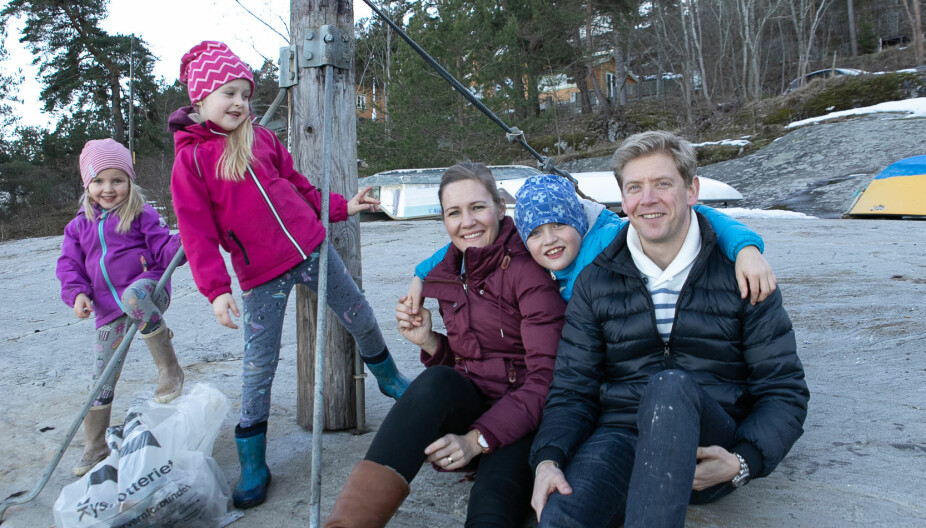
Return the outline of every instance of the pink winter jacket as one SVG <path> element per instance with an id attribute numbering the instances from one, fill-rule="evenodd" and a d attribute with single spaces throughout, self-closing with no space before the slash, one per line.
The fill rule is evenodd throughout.
<path id="1" fill-rule="evenodd" d="M 180 233 L 197 287 L 211 302 L 220 295 L 231 292 L 230 278 L 219 248 L 231 254 L 231 261 L 242 290 L 248 290 L 280 275 L 304 260 L 324 239 L 325 233 L 318 215 L 321 208 L 320 193 L 305 176 L 295 171 L 291 156 L 271 131 L 258 125 L 254 127 L 253 160 L 250 172 L 240 181 L 219 180 L 217 166 L 225 146 L 226 132 L 212 122 L 195 123 L 188 117 L 192 107 L 184 107 L 172 114 L 168 125 L 175 138 L 175 159 L 171 181 L 171 191 Z M 331 192 L 329 220 L 335 222 L 347 219 L 347 202 L 343 196 Z"/>
<path id="2" fill-rule="evenodd" d="M 504 217 L 496 242 L 487 247 L 466 249 L 465 258 L 466 275 L 461 277 L 463 254 L 452 244 L 443 259 L 426 277 L 422 295 L 437 300 L 448 335 L 440 335 L 438 350 L 431 357 L 422 350 L 420 359 L 428 367 L 441 364 L 453 367 L 477 387 L 490 408 L 470 426 L 482 432 L 492 450 L 508 445 L 537 430 L 553 374 L 556 352 L 564 321 L 565 303 L 560 296 L 556 281 L 530 257 L 509 217 Z"/>

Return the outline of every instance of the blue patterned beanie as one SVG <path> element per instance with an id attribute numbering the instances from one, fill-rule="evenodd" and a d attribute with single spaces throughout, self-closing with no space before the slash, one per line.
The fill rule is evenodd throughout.
<path id="1" fill-rule="evenodd" d="M 514 219 L 516 227 L 520 236 L 525 243 L 530 233 L 539 226 L 549 223 L 559 223 L 571 226 L 577 230 L 580 236 L 584 236 L 588 228 L 588 222 L 583 208 L 579 201 L 572 184 L 567 179 L 554 175 L 540 175 L 529 177 L 517 192 Z"/>

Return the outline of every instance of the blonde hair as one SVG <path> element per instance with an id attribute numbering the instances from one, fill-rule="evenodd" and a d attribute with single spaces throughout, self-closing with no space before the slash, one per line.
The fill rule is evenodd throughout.
<path id="1" fill-rule="evenodd" d="M 227 134 L 224 150 L 218 162 L 218 173 L 219 179 L 231 181 L 239 181 L 243 180 L 250 164 L 253 160 L 253 152 L 252 147 L 254 139 L 254 129 L 249 118 L 236 128 Z"/>
<path id="2" fill-rule="evenodd" d="M 136 185 L 132 179 L 128 177 L 129 190 L 125 200 L 120 204 L 112 209 L 113 213 L 119 217 L 119 222 L 117 228 L 117 232 L 125 234 L 130 230 L 132 222 L 141 214 L 145 204 L 145 197 L 142 189 Z M 85 217 L 92 222 L 96 219 L 96 213 L 93 208 L 93 202 L 89 196 L 89 192 L 85 191 L 81 199 Z"/>
<path id="3" fill-rule="evenodd" d="M 623 187 L 623 172 L 626 165 L 635 159 L 656 153 L 663 153 L 672 157 L 678 171 L 686 186 L 690 187 L 696 174 L 697 164 L 697 155 L 695 150 L 689 142 L 667 131 L 648 131 L 627 137 L 614 154 L 612 158 L 612 165 L 614 173 L 620 187 Z"/>

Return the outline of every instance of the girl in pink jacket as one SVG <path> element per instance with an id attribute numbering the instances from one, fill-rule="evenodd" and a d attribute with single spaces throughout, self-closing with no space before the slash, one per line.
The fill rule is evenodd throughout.
<path id="1" fill-rule="evenodd" d="M 175 162 L 170 183 L 178 224 L 197 287 L 209 299 L 219 324 L 237 329 L 230 315 L 240 315 L 231 293 L 231 282 L 220 248 L 231 254 L 231 262 L 242 290 L 245 345 L 241 413 L 235 435 L 242 472 L 233 496 L 235 507 L 248 508 L 263 503 L 271 476 L 265 461 L 267 420 L 269 414 L 271 387 L 278 360 L 283 319 L 288 297 L 295 283 L 317 288 L 320 245 L 326 238 L 319 216 L 322 197 L 304 176 L 294 170 L 292 157 L 270 130 L 252 124 L 248 104 L 254 89 L 252 70 L 222 42 L 203 41 L 182 57 L 180 80 L 187 85 L 192 106 L 179 109 L 171 116 L 169 126 L 175 137 Z M 355 339 L 363 359 L 377 379 L 380 391 L 397 400 L 410 382 L 396 368 L 370 306 L 357 287 L 333 246 L 328 249 L 328 305 Z M 367 188 L 348 200 L 337 194 L 331 193 L 329 220 L 335 223 L 379 203 L 366 196 Z"/>

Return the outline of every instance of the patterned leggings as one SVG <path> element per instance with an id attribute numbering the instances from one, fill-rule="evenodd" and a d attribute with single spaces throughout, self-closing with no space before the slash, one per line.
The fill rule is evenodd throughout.
<path id="1" fill-rule="evenodd" d="M 319 252 L 317 248 L 307 259 L 280 276 L 243 293 L 243 316 L 245 344 L 243 365 L 242 398 L 240 426 L 246 428 L 266 421 L 269 415 L 272 382 L 274 378 L 279 356 L 284 315 L 289 295 L 295 284 L 304 284 L 317 293 Z M 381 331 L 376 321 L 371 307 L 349 273 L 335 249 L 329 243 L 328 254 L 328 288 L 327 297 L 328 307 L 354 338 L 362 357 L 369 358 L 382 354 L 386 347 Z"/>
<path id="2" fill-rule="evenodd" d="M 97 382 L 122 341 L 132 321 L 138 324 L 141 334 L 148 334 L 159 328 L 163 323 L 162 312 L 167 310 L 170 300 L 167 290 L 162 290 L 157 298 L 153 299 L 152 293 L 156 286 L 156 281 L 149 279 L 140 279 L 125 289 L 120 300 L 128 313 L 98 328 L 95 337 L 95 359 L 92 379 L 93 385 Z M 111 404 L 114 398 L 114 389 L 122 369 L 125 355 L 122 360 L 107 379 L 93 403 L 92 407 L 101 407 Z"/>

